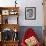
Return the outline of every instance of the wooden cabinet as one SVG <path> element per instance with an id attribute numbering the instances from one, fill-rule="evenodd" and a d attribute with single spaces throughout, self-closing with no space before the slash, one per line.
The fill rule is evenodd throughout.
<path id="1" fill-rule="evenodd" d="M 0 35 L 1 35 L 1 38 L 0 39 L 2 40 L 0 41 L 0 46 L 18 46 L 19 39 L 16 40 L 16 37 L 18 37 L 17 35 L 18 35 L 18 31 L 19 31 L 18 17 L 19 17 L 19 7 L 0 7 L 0 32 L 2 33 Z M 4 35 L 5 32 L 7 33 Z M 9 18 L 9 17 L 12 17 L 12 18 Z M 4 35 L 2 38 L 2 35 Z M 10 34 L 12 32 L 12 34 Z M 5 36 L 6 34 L 7 36 Z M 4 38 L 4 36 L 6 37 Z M 11 37 L 11 39 L 9 39 Z M 7 41 L 7 39 L 9 40 Z M 14 22 L 14 23 L 13 22 Z M 11 35 L 11 36 L 10 35 Z M 9 37 L 10 36 L 10 37 Z M 8 37 L 8 38 L 7 37 Z M 6 40 L 5 40 L 6 39 Z"/>

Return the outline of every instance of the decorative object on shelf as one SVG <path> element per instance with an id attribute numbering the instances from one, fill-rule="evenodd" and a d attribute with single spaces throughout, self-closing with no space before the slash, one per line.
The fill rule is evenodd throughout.
<path id="1" fill-rule="evenodd" d="M 15 0 L 15 8 L 17 3 L 16 1 L 18 0 Z"/>
<path id="2" fill-rule="evenodd" d="M 17 15 L 18 12 L 14 10 L 10 10 L 10 13 L 8 14 L 13 15 Z"/>
<path id="3" fill-rule="evenodd" d="M 14 32 L 17 32 L 16 28 L 15 27 Z"/>
<path id="4" fill-rule="evenodd" d="M 18 40 L 18 32 L 14 32 L 13 40 L 16 41 L 14 40 Z"/>
<path id="5" fill-rule="evenodd" d="M 9 15 L 9 10 L 2 10 L 2 15 Z"/>
<path id="6" fill-rule="evenodd" d="M 36 7 L 26 7 L 25 10 L 25 19 L 28 20 L 35 20 L 36 18 Z"/>
<path id="7" fill-rule="evenodd" d="M 14 35 L 14 41 L 17 40 L 18 40 L 18 33 L 15 27 L 13 28 L 15 28 L 14 31 L 15 32 Z"/>
<path id="8" fill-rule="evenodd" d="M 3 15 L 2 22 L 2 24 L 8 24 L 8 16 L 7 15 Z"/>
<path id="9" fill-rule="evenodd" d="M 9 18 L 5 19 L 5 24 L 8 24 L 8 19 Z"/>
<path id="10" fill-rule="evenodd" d="M 7 41 L 11 40 L 14 41 L 18 40 L 18 32 L 14 32 L 13 30 L 9 28 L 5 28 L 4 30 L 3 28 L 2 35 L 2 40 Z"/>
<path id="11" fill-rule="evenodd" d="M 12 40 L 12 30 L 8 28 L 5 28 L 2 33 L 2 40 L 6 41 L 11 40 Z"/>

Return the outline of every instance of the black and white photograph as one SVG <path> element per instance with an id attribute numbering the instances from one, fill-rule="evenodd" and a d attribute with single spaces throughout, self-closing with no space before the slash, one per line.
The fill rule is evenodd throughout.
<path id="1" fill-rule="evenodd" d="M 25 10 L 25 19 L 28 20 L 35 20 L 36 18 L 36 8 L 34 7 L 26 7 Z"/>

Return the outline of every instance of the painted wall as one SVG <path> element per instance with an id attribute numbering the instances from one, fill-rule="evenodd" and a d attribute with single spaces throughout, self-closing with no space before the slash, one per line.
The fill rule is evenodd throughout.
<path id="1" fill-rule="evenodd" d="M 19 6 L 19 16 L 20 14 L 19 18 L 19 22 L 20 26 L 43 26 L 43 9 L 42 2 L 44 1 L 40 0 L 20 0 L 22 1 L 18 0 L 17 1 L 18 4 L 16 5 Z M 36 20 L 25 20 L 25 7 L 36 7 Z M 7 7 L 11 6 L 15 6 L 15 5 L 14 1 L 16 0 L 8 0 L 10 1 L 6 0 L 0 0 L 0 6 L 4 7 L 5 5 L 5 7 L 9 6 Z M 15 22 L 15 21 L 16 20 L 12 21 Z M 12 18 L 11 16 L 10 18 Z M 10 19 L 9 18 L 9 20 L 10 20 Z"/>

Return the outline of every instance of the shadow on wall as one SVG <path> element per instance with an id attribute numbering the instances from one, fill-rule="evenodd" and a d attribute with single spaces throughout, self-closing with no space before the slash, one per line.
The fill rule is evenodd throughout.
<path id="1" fill-rule="evenodd" d="M 19 37 L 20 41 L 21 41 L 25 32 L 28 28 L 31 28 L 35 31 L 40 42 L 43 43 L 43 35 L 42 31 L 43 33 L 42 26 L 21 26 L 20 28 Z"/>

